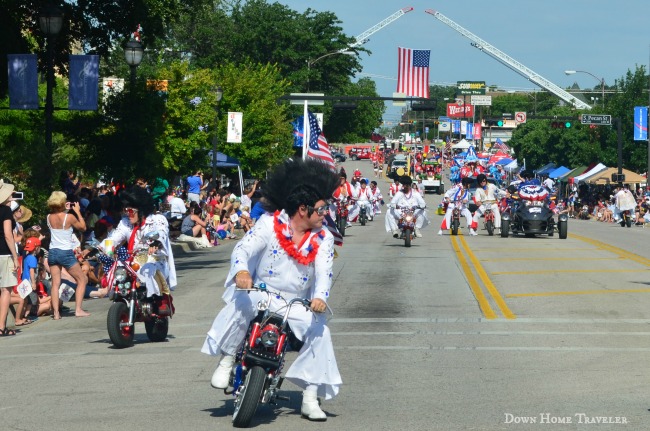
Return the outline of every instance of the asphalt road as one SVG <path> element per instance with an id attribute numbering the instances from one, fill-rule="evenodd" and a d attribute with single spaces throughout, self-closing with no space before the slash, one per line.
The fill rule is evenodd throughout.
<path id="1" fill-rule="evenodd" d="M 330 323 L 339 366 L 344 382 L 340 395 L 322 405 L 330 418 L 324 423 L 311 423 L 299 417 L 300 391 L 288 383 L 284 389 L 292 400 L 275 408 L 259 408 L 252 429 L 387 430 L 617 429 L 646 430 L 650 419 L 649 374 L 646 359 L 650 353 L 650 313 L 648 309 L 650 254 L 647 245 L 650 229 L 570 220 L 568 240 L 556 237 L 518 238 L 488 237 L 484 230 L 478 237 L 435 235 L 442 217 L 434 214 L 440 197 L 427 194 L 432 224 L 408 249 L 385 232 L 383 215 L 366 226 L 350 227 L 335 263 L 335 282 L 330 303 L 335 313 Z M 1 379 L 0 408 L 2 430 L 106 430 L 183 429 L 206 430 L 231 428 L 232 399 L 208 385 L 216 361 L 199 352 L 206 332 L 222 303 L 220 298 L 233 242 L 215 248 L 176 255 L 181 284 L 174 294 L 177 312 L 171 322 L 168 342 L 149 343 L 140 323 L 134 347 L 116 351 L 108 341 L 105 314 L 110 304 L 106 299 L 86 301 L 91 318 L 64 317 L 60 322 L 43 318 L 9 338 L 0 338 Z M 369 161 L 344 162 L 349 173 L 357 166 L 371 176 Z M 379 185 L 386 195 L 387 182 Z"/>

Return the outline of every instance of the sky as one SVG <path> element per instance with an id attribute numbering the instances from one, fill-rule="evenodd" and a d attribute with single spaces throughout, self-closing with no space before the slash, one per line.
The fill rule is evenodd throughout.
<path id="1" fill-rule="evenodd" d="M 456 85 L 456 81 L 485 81 L 487 85 L 496 85 L 501 89 L 519 91 L 533 91 L 539 87 L 471 45 L 472 41 L 424 11 L 432 8 L 548 80 L 564 89 L 576 83 L 582 88 L 600 87 L 599 80 L 604 78 L 606 85 L 611 85 L 637 66 L 644 65 L 647 72 L 650 55 L 650 0 L 522 0 L 515 2 L 509 0 L 469 1 L 417 0 L 277 0 L 302 14 L 308 7 L 320 11 L 331 11 L 340 19 L 344 34 L 355 37 L 404 7 L 415 8 L 370 37 L 364 47 L 372 52 L 359 55 L 363 70 L 359 77 L 369 77 L 375 81 L 379 95 L 391 97 L 397 86 L 397 48 L 431 49 L 430 85 Z M 394 107 L 389 100 L 383 120 L 394 123 L 398 119 L 402 108 Z M 566 76 L 564 70 L 578 70 L 590 72 L 598 78 L 582 73 Z"/>

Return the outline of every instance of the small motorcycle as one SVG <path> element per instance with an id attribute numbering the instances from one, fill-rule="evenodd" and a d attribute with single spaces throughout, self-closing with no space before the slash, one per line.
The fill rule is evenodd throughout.
<path id="1" fill-rule="evenodd" d="M 461 210 L 460 208 L 463 202 L 457 201 L 455 202 L 454 203 L 454 208 L 452 209 L 451 226 L 450 225 L 452 235 L 457 235 L 460 227 Z"/>
<path id="2" fill-rule="evenodd" d="M 162 296 L 147 297 L 147 287 L 139 281 L 137 272 L 147 259 L 166 258 L 165 254 L 160 250 L 154 255 L 147 255 L 147 251 L 130 255 L 126 260 L 109 256 L 97 241 L 92 241 L 87 244 L 87 248 L 104 256 L 103 260 L 110 259 L 114 261 L 105 277 L 105 282 L 109 289 L 108 296 L 113 303 L 109 309 L 107 316 L 107 329 L 110 340 L 116 348 L 124 348 L 133 346 L 136 322 L 144 322 L 147 336 L 151 342 L 160 342 L 166 340 L 168 332 L 169 320 L 174 312 L 173 300 L 171 296 L 164 277 L 160 272 L 156 276 L 156 280 L 160 284 Z M 151 232 L 145 235 L 145 241 L 150 245 L 156 245 L 159 236 L 158 232 Z"/>
<path id="3" fill-rule="evenodd" d="M 484 227 L 487 231 L 489 236 L 493 236 L 495 227 L 495 216 L 493 211 L 491 207 L 491 205 L 488 205 L 485 210 L 484 215 L 483 213 L 484 219 Z"/>
<path id="4" fill-rule="evenodd" d="M 365 226 L 365 225 L 368 220 L 367 209 L 365 205 L 361 205 L 360 210 L 359 216 L 358 216 L 361 226 Z"/>
<path id="5" fill-rule="evenodd" d="M 342 236 L 345 236 L 345 231 L 347 223 L 348 213 L 349 212 L 348 207 L 348 202 L 346 198 L 341 200 L 335 200 L 336 212 L 336 225 L 338 229 Z"/>
<path id="6" fill-rule="evenodd" d="M 633 219 L 634 215 L 631 210 L 626 210 L 620 212 L 621 219 L 620 219 L 619 223 L 621 227 L 626 227 L 631 228 L 631 227 L 633 223 Z"/>
<path id="7" fill-rule="evenodd" d="M 414 237 L 414 235 L 417 217 L 415 216 L 414 211 L 418 208 L 412 207 L 396 207 L 397 209 L 401 209 L 402 213 L 400 218 L 398 222 L 398 226 L 401 232 L 399 238 L 404 240 L 404 246 L 409 248 Z"/>
<path id="8" fill-rule="evenodd" d="M 287 301 L 279 294 L 268 291 L 265 284 L 261 283 L 251 289 L 269 294 L 269 300 L 259 301 L 257 305 L 258 315 L 251 321 L 245 338 L 235 357 L 235 363 L 230 378 L 229 389 L 225 389 L 224 393 L 235 397 L 232 421 L 234 427 L 241 428 L 248 427 L 254 415 L 259 404 L 275 404 L 276 400 L 290 401 L 289 397 L 278 395 L 283 381 L 282 372 L 287 351 L 299 351 L 303 343 L 295 337 L 288 324 L 288 319 L 290 311 L 293 306 L 302 306 L 309 310 L 312 301 L 304 298 L 294 298 Z M 269 310 L 271 297 L 282 299 L 287 305 L 280 310 L 284 310 L 283 314 Z"/>

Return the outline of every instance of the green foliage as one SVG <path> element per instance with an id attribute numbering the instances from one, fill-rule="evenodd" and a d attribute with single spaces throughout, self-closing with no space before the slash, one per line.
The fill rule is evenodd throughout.
<path id="1" fill-rule="evenodd" d="M 172 77 L 163 134 L 157 144 L 157 152 L 162 155 L 162 165 L 170 172 L 187 172 L 199 167 L 211 165 L 207 152 L 212 149 L 215 121 L 218 121 L 218 151 L 240 159 L 243 169 L 259 175 L 292 153 L 291 127 L 285 106 L 276 104 L 276 99 L 286 92 L 288 83 L 281 78 L 277 67 L 268 65 L 264 66 L 226 64 L 215 70 L 202 69 L 190 70 L 187 63 L 173 63 L 170 68 L 161 70 L 161 75 Z M 226 143 L 228 111 L 244 113 L 242 144 Z M 218 119 L 216 110 L 217 106 L 215 90 L 218 84 L 223 90 L 223 98 L 218 107 Z"/>

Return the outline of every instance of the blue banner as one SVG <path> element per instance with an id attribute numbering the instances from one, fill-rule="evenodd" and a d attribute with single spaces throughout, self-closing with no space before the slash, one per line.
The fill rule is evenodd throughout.
<path id="1" fill-rule="evenodd" d="M 10 109 L 39 109 L 38 88 L 37 55 L 33 54 L 8 54 L 8 79 L 9 87 Z"/>
<path id="2" fill-rule="evenodd" d="M 96 110 L 97 108 L 99 86 L 98 81 L 99 56 L 95 55 L 70 55 L 70 64 L 69 110 Z"/>
<path id="3" fill-rule="evenodd" d="M 648 107 L 638 106 L 634 108 L 634 140 L 639 140 L 644 141 L 648 140 Z"/>
<path id="4" fill-rule="evenodd" d="M 473 140 L 473 128 L 474 124 L 472 123 L 467 123 L 466 127 L 466 131 L 465 135 L 467 139 Z"/>

